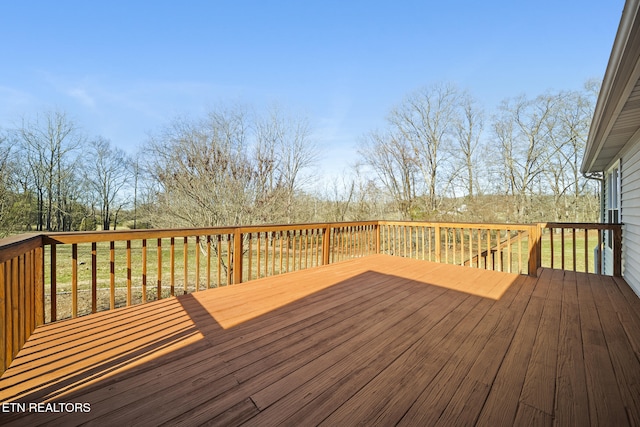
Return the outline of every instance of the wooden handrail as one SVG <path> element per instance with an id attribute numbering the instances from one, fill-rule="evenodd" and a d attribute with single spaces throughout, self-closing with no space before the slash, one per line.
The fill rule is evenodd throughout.
<path id="1" fill-rule="evenodd" d="M 167 229 L 102 231 L 30 234 L 0 239 L 0 374 L 7 368 L 36 326 L 59 318 L 63 306 L 61 288 L 70 287 L 69 317 L 170 296 L 180 293 L 239 283 L 257 278 L 379 253 L 472 265 L 481 268 L 479 260 L 483 253 L 494 250 L 505 256 L 485 267 L 509 272 L 513 263 L 519 272 L 535 275 L 548 251 L 543 245 L 543 229 L 584 230 L 586 242 L 589 229 L 598 231 L 598 246 L 602 247 L 603 233 L 610 232 L 613 255 L 613 275 L 621 275 L 622 243 L 622 225 L 616 224 L 564 223 L 508 224 L 414 221 L 352 221 L 347 222 Z M 107 304 L 102 308 L 97 299 L 98 292 L 108 292 Z M 59 266 L 68 263 L 68 278 L 61 280 Z M 573 243 L 572 267 L 576 269 L 577 252 Z M 589 245 L 585 245 L 585 266 L 589 263 Z M 553 239 L 551 235 L 551 260 L 554 256 Z M 506 240 L 497 236 L 507 232 Z M 560 248 L 564 258 L 564 239 Z M 118 294 L 119 289 L 125 289 L 126 293 Z M 577 239 L 573 230 L 572 243 Z M 528 251 L 521 250 L 526 243 Z M 134 261 L 139 254 L 141 261 Z"/>

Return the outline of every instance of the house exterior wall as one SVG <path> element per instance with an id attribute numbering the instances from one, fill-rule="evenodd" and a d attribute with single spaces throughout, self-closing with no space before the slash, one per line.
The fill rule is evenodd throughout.
<path id="1" fill-rule="evenodd" d="M 623 276 L 636 294 L 640 296 L 640 138 L 628 143 L 621 155 L 621 210 L 620 214 L 623 225 L 622 234 L 622 268 Z"/>

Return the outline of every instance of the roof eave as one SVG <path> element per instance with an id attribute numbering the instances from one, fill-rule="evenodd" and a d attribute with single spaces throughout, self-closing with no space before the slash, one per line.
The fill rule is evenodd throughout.
<path id="1" fill-rule="evenodd" d="M 581 168 L 582 173 L 600 172 L 599 168 L 593 167 L 607 141 L 611 129 L 626 100 L 622 95 L 632 79 L 636 65 L 640 59 L 638 50 L 630 46 L 635 40 L 629 38 L 633 32 L 638 31 L 638 22 L 637 18 L 640 0 L 627 0 L 624 7 L 616 36 L 596 105 L 589 133 Z M 629 59 L 628 55 L 635 55 L 635 58 Z"/>

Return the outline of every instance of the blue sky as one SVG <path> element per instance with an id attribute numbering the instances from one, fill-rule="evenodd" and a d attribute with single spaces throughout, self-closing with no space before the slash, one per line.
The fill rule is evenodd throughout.
<path id="1" fill-rule="evenodd" d="M 260 108 L 275 103 L 307 116 L 322 150 L 327 174 L 337 174 L 356 159 L 356 143 L 365 133 L 384 126 L 387 112 L 413 90 L 439 82 L 451 82 L 471 92 L 490 113 L 502 99 L 523 94 L 534 96 L 549 90 L 579 89 L 588 78 L 602 79 L 624 4 L 624 0 L 450 1 L 231 1 L 42 1 L 20 0 L 0 3 L 0 128 L 11 128 L 23 117 L 32 117 L 41 110 L 64 109 L 90 136 L 101 135 L 131 153 L 144 144 L 148 134 L 158 131 L 177 115 L 196 117 L 219 104 L 241 103 Z"/>

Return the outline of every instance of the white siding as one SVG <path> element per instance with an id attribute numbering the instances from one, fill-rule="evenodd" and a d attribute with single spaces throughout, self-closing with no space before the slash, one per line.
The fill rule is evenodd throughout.
<path id="1" fill-rule="evenodd" d="M 625 279 L 635 292 L 640 296 L 640 141 L 635 141 L 629 149 L 626 149 L 621 161 L 622 172 L 621 175 L 621 221 L 623 224 L 623 275 Z"/>

